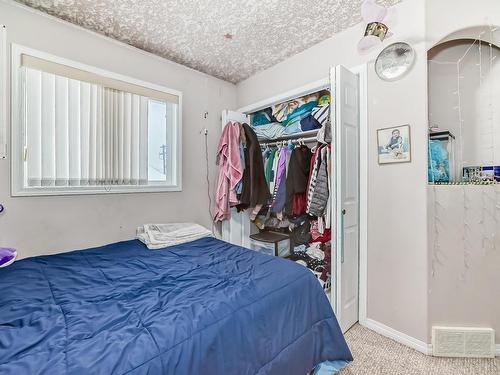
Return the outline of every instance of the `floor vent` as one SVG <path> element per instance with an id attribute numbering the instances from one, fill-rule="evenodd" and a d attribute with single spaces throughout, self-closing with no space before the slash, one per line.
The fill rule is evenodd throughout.
<path id="1" fill-rule="evenodd" d="M 481 358 L 494 358 L 495 354 L 495 330 L 488 328 L 474 328 L 452 327 L 442 327 L 434 326 L 432 329 L 432 341 L 433 355 L 441 357 L 458 357 Z"/>

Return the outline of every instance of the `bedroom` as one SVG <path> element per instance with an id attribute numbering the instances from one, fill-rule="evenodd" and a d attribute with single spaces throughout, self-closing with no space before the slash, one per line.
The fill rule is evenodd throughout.
<path id="1" fill-rule="evenodd" d="M 498 184 L 444 185 L 428 184 L 429 127 L 437 122 L 436 108 L 442 103 L 452 112 L 456 99 L 447 101 L 432 83 L 433 74 L 456 81 L 457 75 L 433 69 L 438 65 L 435 47 L 454 39 L 471 40 L 471 51 L 479 51 L 476 38 L 499 47 L 500 7 L 496 0 L 469 2 L 407 0 L 378 2 L 392 17 L 366 20 L 361 15 L 363 1 L 292 2 L 285 12 L 277 2 L 237 3 L 128 2 L 117 4 L 93 1 L 0 1 L 0 22 L 2 26 L 0 155 L 0 247 L 16 249 L 16 262 L 0 269 L 0 373 L 198 373 L 197 366 L 213 369 L 213 373 L 266 373 L 306 373 L 325 360 L 316 358 L 341 351 L 343 340 L 332 327 L 310 335 L 318 340 L 318 348 L 307 345 L 276 362 L 276 370 L 262 367 L 291 340 L 280 328 L 292 335 L 306 330 L 316 314 L 336 315 L 343 331 L 354 321 L 360 321 L 344 333 L 353 361 L 339 373 L 366 374 L 496 373 L 499 359 L 453 358 L 435 352 L 433 327 L 476 328 L 492 341 L 493 354 L 500 355 L 499 263 L 496 212 L 498 205 Z M 276 298 L 269 307 L 260 293 L 299 275 L 311 276 L 292 262 L 251 252 L 241 266 L 267 275 L 252 296 L 240 291 L 235 300 L 225 300 L 215 281 L 240 270 L 237 261 L 222 258 L 223 249 L 245 257 L 258 230 L 245 214 L 232 211 L 229 219 L 213 223 L 219 167 L 216 163 L 218 144 L 227 120 L 251 125 L 257 111 L 325 90 L 329 92 L 331 110 L 341 97 L 339 65 L 358 78 L 359 154 L 355 183 L 359 209 L 347 210 L 347 215 L 357 211 L 355 242 L 343 258 L 340 250 L 342 217 L 340 194 L 330 194 L 331 242 L 330 305 L 323 295 L 287 290 L 280 298 L 319 300 L 302 323 L 287 319 Z M 42 160 L 22 142 L 35 140 L 35 148 L 57 155 L 57 148 L 70 149 L 70 126 L 60 142 L 46 140 L 57 135 L 56 127 L 26 139 L 23 127 L 31 108 L 18 93 L 30 91 L 38 107 L 65 108 L 54 104 L 60 96 L 37 93 L 43 82 L 25 71 L 39 71 L 101 87 L 103 81 L 114 90 L 154 99 L 145 106 L 166 102 L 154 113 L 174 113 L 160 132 L 169 132 L 164 155 L 160 144 L 155 144 L 154 167 L 161 181 L 133 185 L 73 184 L 71 170 L 74 157 Z M 176 309 L 198 315 L 194 325 L 178 316 L 175 324 L 188 331 L 213 319 L 211 308 L 236 310 L 245 298 L 256 298 L 262 311 L 250 310 L 233 324 L 247 330 L 248 338 L 226 326 L 212 332 L 215 337 L 189 346 L 178 358 L 153 354 L 181 341 L 182 333 L 167 325 L 152 327 L 176 336 L 161 343 L 162 332 L 133 336 L 148 341 L 113 340 L 113 334 L 133 335 L 141 316 L 124 308 L 125 298 L 114 304 L 98 303 L 97 296 L 112 295 L 112 290 L 96 287 L 113 279 L 116 290 L 138 288 L 159 294 L 143 303 L 154 304 L 172 320 Z M 202 237 L 191 249 L 184 244 L 173 245 L 173 250 L 148 250 L 135 239 L 137 228 L 149 223 L 198 223 L 230 246 Z M 411 161 L 379 165 L 378 130 L 406 125 L 410 128 Z M 404 75 L 393 81 L 382 80 L 376 71 L 377 59 L 384 48 L 400 41 L 409 44 L 415 58 Z M 194 284 L 177 285 L 157 268 L 163 264 L 171 275 L 182 274 L 183 267 L 172 260 L 173 255 L 200 266 Z M 290 142 L 295 149 L 316 146 L 315 132 L 266 140 L 272 150 Z M 390 33 L 382 40 L 366 34 L 368 22 L 386 22 Z M 342 292 L 342 285 L 355 295 L 354 308 L 342 314 Z M 285 267 L 280 279 L 258 261 L 271 258 L 276 267 Z M 114 164 L 114 159 L 90 150 L 88 160 Z M 206 279 L 213 305 L 197 294 Z M 50 123 L 40 110 L 29 117 L 39 125 Z M 85 348 L 83 338 L 90 339 L 105 358 Z M 129 164 L 141 181 L 141 168 L 132 168 L 131 159 L 118 157 L 118 164 Z M 338 156 L 339 172 L 355 159 Z M 489 88 L 483 100 L 487 107 L 497 93 Z M 487 115 L 482 135 L 498 117 Z M 456 149 L 466 144 L 454 128 Z M 75 320 L 62 322 L 66 306 Z M 194 300 L 183 300 L 182 291 L 195 293 Z M 376 39 L 374 43 L 359 50 L 359 42 Z M 488 44 L 481 50 L 485 60 L 491 55 Z M 338 150 L 354 151 L 333 139 Z M 140 142 L 134 143 L 138 154 L 146 156 Z M 330 111 L 337 124 L 343 111 Z M 330 175 L 332 184 L 346 176 Z M 488 157 L 483 166 L 499 165 Z M 228 351 L 216 357 L 211 348 Z M 137 366 L 153 358 L 150 368 Z M 322 15 L 311 21 L 311 9 Z M 95 271 L 104 268 L 106 272 L 98 277 Z M 483 74 L 491 72 L 485 61 Z M 64 166 L 61 178 L 57 162 Z M 81 162 L 76 170 L 88 170 Z M 318 282 L 311 290 L 326 286 Z M 39 301 L 55 298 L 43 306 Z M 243 346 L 247 351 L 230 351 Z"/>

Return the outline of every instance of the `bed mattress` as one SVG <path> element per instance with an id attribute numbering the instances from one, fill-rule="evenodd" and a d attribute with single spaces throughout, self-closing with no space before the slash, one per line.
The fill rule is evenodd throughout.
<path id="1" fill-rule="evenodd" d="M 127 241 L 96 248 L 21 260 L 0 271 L 0 374 L 177 374 L 239 374 L 291 374 L 304 375 L 323 361 L 348 361 L 352 358 L 330 305 L 322 289 L 312 273 L 304 267 L 293 262 L 265 255 L 212 238 L 202 239 L 158 250 L 149 250 L 138 240 Z"/>

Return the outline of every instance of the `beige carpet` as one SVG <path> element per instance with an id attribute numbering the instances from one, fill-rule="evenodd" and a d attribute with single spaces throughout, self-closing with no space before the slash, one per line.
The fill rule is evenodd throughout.
<path id="1" fill-rule="evenodd" d="M 342 375 L 428 375 L 500 375 L 500 359 L 461 359 L 440 358 L 427 356 L 387 338 L 359 325 L 356 325 L 346 333 L 346 339 L 354 357 L 354 362 L 338 373 Z"/>

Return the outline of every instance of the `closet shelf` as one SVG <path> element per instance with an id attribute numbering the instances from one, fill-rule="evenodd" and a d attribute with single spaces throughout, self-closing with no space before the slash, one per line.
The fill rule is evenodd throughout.
<path id="1" fill-rule="evenodd" d="M 260 137 L 258 138 L 259 142 L 268 142 L 281 141 L 294 139 L 305 138 L 309 137 L 316 136 L 319 130 L 320 129 L 315 129 L 309 131 L 301 132 L 285 135 L 280 137 L 272 138 L 268 138 Z"/>

